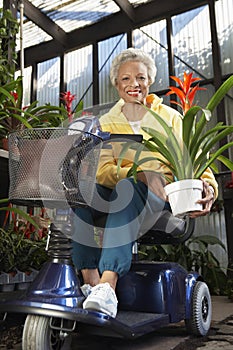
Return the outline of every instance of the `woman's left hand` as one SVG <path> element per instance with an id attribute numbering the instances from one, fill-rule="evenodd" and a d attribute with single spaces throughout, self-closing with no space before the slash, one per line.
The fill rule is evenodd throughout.
<path id="1" fill-rule="evenodd" d="M 201 216 L 205 216 L 210 213 L 211 208 L 214 202 L 214 194 L 212 188 L 207 182 L 203 181 L 203 198 L 197 202 L 203 205 L 203 210 L 199 211 L 195 211 L 190 213 L 189 216 L 192 218 L 196 218 Z"/>

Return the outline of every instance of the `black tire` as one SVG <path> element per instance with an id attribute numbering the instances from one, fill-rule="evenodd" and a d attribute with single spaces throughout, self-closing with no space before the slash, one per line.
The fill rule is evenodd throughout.
<path id="1" fill-rule="evenodd" d="M 55 330 L 50 328 L 50 318 L 48 317 L 32 315 L 28 315 L 25 322 L 24 327 L 22 341 L 22 350 L 69 350 L 71 342 L 71 335 L 64 339 L 61 339 L 59 335 L 59 330 Z"/>
<path id="2" fill-rule="evenodd" d="M 212 308 L 211 298 L 208 287 L 205 282 L 197 281 L 193 289 L 191 304 L 191 318 L 185 320 L 186 326 L 187 331 L 192 334 L 199 336 L 205 336 L 208 332 L 211 326 Z"/>

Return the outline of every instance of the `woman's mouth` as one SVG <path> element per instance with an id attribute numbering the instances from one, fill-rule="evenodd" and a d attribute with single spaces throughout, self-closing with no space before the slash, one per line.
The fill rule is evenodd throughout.
<path id="1" fill-rule="evenodd" d="M 142 91 L 136 90 L 133 91 L 131 90 L 127 92 L 128 95 L 134 97 L 138 97 L 141 92 Z"/>

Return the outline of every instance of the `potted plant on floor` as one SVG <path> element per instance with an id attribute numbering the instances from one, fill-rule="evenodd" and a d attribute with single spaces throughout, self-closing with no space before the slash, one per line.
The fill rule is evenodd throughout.
<path id="1" fill-rule="evenodd" d="M 233 132 L 233 125 L 225 125 L 221 122 L 216 124 L 212 128 L 208 128 L 208 122 L 213 111 L 233 86 L 233 76 L 230 76 L 220 87 L 211 98 L 205 109 L 199 106 L 192 105 L 195 94 L 198 89 L 198 85 L 192 89 L 191 84 L 199 78 L 192 78 L 192 73 L 188 74 L 184 73 L 184 82 L 175 77 L 173 77 L 179 85 L 179 88 L 171 87 L 169 94 L 175 93 L 181 101 L 181 106 L 183 110 L 184 114 L 180 116 L 182 123 L 182 139 L 180 140 L 166 121 L 153 111 L 153 96 L 149 95 L 150 101 L 152 100 L 152 109 L 145 107 L 156 119 L 162 128 L 161 132 L 148 127 L 142 128 L 151 137 L 147 140 L 143 140 L 142 147 L 137 150 L 134 160 L 134 164 L 127 175 L 136 177 L 137 172 L 142 163 L 152 159 L 156 159 L 169 168 L 173 175 L 173 179 L 167 178 L 168 182 L 174 181 L 164 187 L 168 196 L 172 209 L 174 215 L 178 215 L 191 210 L 199 210 L 202 208 L 196 206 L 196 201 L 201 198 L 202 188 L 202 181 L 199 180 L 207 168 L 212 167 L 216 170 L 214 163 L 217 159 L 232 171 L 233 169 L 233 162 L 229 159 L 223 156 L 224 151 L 233 146 L 233 141 L 227 142 L 215 151 L 213 151 L 213 146 L 218 146 L 219 141 L 224 139 Z M 181 199 L 173 199 L 170 193 L 175 194 L 173 187 L 178 187 L 178 192 L 183 184 L 185 185 L 184 193 L 181 194 Z M 187 183 L 194 182 L 194 188 L 198 187 L 199 196 L 194 195 L 193 187 L 188 193 L 187 188 Z M 151 152 L 150 156 L 145 159 L 140 159 L 141 151 L 145 148 Z M 179 209 L 178 204 L 183 204 L 185 196 L 188 200 L 188 204 L 192 206 Z M 199 119 L 198 112 L 202 112 Z M 194 203 L 190 204 L 193 197 Z M 152 154 L 156 151 L 157 155 Z M 120 155 L 119 159 L 123 158 Z"/>
<path id="2" fill-rule="evenodd" d="M 42 218 L 41 214 L 34 217 L 23 215 L 23 216 L 16 214 L 18 211 L 12 211 L 12 219 L 9 224 L 0 229 L 0 291 L 8 291 L 16 289 L 22 289 L 27 287 L 28 283 L 32 281 L 36 273 L 47 259 L 47 254 L 45 250 L 48 230 L 48 222 L 42 225 L 40 219 Z M 6 213 L 6 219 L 9 213 L 8 210 Z"/>

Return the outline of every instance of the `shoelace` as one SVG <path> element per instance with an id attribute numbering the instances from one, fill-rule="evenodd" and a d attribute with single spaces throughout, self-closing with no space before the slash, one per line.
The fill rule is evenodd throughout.
<path id="1" fill-rule="evenodd" d="M 110 287 L 109 289 L 109 284 L 107 283 L 103 284 L 101 284 L 97 286 L 92 289 L 91 295 L 94 296 L 98 294 L 99 294 L 99 292 L 103 293 L 103 297 L 106 297 L 109 291 L 111 291 Z"/>

